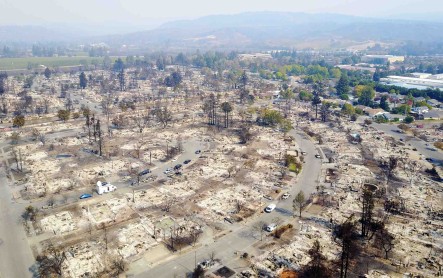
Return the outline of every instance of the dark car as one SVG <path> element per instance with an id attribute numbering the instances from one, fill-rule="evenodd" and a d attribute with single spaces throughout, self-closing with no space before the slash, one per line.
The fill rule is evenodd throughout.
<path id="1" fill-rule="evenodd" d="M 225 217 L 224 220 L 225 221 L 231 224 L 233 224 L 233 222 L 234 222 L 232 218 L 228 217 Z"/>
<path id="2" fill-rule="evenodd" d="M 82 194 L 80 197 L 80 199 L 85 199 L 90 198 L 93 196 L 90 194 Z"/>
<path id="3" fill-rule="evenodd" d="M 435 160 L 431 158 L 426 158 L 427 161 L 432 162 Z"/>
<path id="4" fill-rule="evenodd" d="M 143 171 L 139 173 L 139 176 L 145 175 L 150 173 L 152 172 L 148 169 L 147 169 L 143 170 Z"/>
<path id="5" fill-rule="evenodd" d="M 192 160 L 188 159 L 184 161 L 184 164 L 187 164 L 191 162 L 191 161 Z"/>
<path id="6" fill-rule="evenodd" d="M 182 164 L 178 164 L 174 166 L 174 170 L 177 170 L 181 168 L 182 166 Z"/>
<path id="7" fill-rule="evenodd" d="M 200 154 L 201 152 L 201 150 L 197 150 L 196 152 L 195 150 L 195 154 Z"/>

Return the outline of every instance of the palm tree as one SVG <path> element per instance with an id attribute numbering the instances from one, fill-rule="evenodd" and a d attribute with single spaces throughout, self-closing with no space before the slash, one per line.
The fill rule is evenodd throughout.
<path id="1" fill-rule="evenodd" d="M 233 109 L 232 105 L 228 102 L 223 102 L 221 105 L 221 107 L 223 111 L 225 114 L 225 128 L 228 128 L 229 124 L 229 114 Z"/>

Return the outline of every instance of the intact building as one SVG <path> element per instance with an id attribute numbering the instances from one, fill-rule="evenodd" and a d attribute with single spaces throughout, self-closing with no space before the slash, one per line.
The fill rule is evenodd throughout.
<path id="1" fill-rule="evenodd" d="M 364 55 L 361 59 L 362 62 L 378 64 L 385 64 L 388 62 L 392 63 L 399 62 L 404 62 L 404 56 L 383 55 L 382 55 Z"/>
<path id="2" fill-rule="evenodd" d="M 399 76 L 389 76 L 385 78 L 381 78 L 381 81 L 387 83 L 385 84 L 389 84 L 401 86 L 401 84 L 413 85 L 417 85 L 422 87 L 425 88 L 429 87 L 430 88 L 443 88 L 443 80 L 434 79 L 420 78 L 409 77 Z"/>

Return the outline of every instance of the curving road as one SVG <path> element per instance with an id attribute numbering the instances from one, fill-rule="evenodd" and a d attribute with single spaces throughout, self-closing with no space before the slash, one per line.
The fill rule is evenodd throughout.
<path id="1" fill-rule="evenodd" d="M 254 248 L 253 245 L 260 240 L 260 236 L 251 235 L 254 226 L 262 221 L 266 223 L 271 223 L 277 217 L 286 222 L 292 222 L 296 225 L 299 223 L 294 221 L 292 210 L 292 198 L 302 189 L 306 196 L 315 191 L 318 184 L 318 180 L 321 169 L 321 160 L 313 156 L 319 152 L 313 142 L 302 133 L 292 130 L 289 134 L 293 136 L 303 151 L 307 153 L 305 157 L 305 162 L 302 173 L 299 175 L 297 183 L 290 190 L 292 197 L 286 200 L 272 201 L 266 201 L 277 205 L 276 209 L 270 213 L 262 213 L 257 217 L 245 223 L 237 223 L 233 224 L 229 227 L 232 232 L 211 243 L 204 246 L 198 247 L 187 253 L 174 255 L 167 261 L 159 265 L 150 266 L 146 265 L 147 270 L 141 273 L 136 273 L 135 277 L 141 278 L 158 277 L 185 277 L 186 274 L 194 269 L 195 263 L 203 260 L 208 259 L 210 253 L 214 252 L 217 259 L 232 269 L 241 270 L 242 264 L 237 254 L 245 252 L 253 252 Z"/>

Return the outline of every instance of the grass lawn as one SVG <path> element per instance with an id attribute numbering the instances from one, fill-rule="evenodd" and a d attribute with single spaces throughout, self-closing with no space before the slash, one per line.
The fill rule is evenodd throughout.
<path id="1" fill-rule="evenodd" d="M 95 62 L 101 65 L 103 61 L 103 57 L 74 56 L 76 57 L 35 57 L 13 58 L 0 58 L 0 71 L 3 70 L 28 69 L 28 64 L 32 64 L 33 68 L 37 66 L 42 65 L 49 67 L 73 66 L 78 65 L 93 64 L 91 63 Z M 110 58 L 113 59 L 113 57 Z"/>

